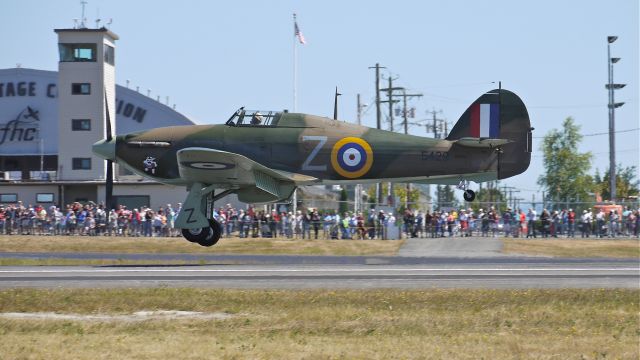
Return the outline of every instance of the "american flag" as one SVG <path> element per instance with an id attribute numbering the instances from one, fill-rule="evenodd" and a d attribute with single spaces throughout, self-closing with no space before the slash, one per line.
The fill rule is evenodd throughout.
<path id="1" fill-rule="evenodd" d="M 294 34 L 298 39 L 301 44 L 306 44 L 306 40 L 305 40 L 304 36 L 300 30 L 298 26 L 297 21 L 294 21 Z"/>

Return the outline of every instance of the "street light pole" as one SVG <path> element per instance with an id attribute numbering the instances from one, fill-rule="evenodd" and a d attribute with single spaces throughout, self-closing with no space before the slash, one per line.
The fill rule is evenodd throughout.
<path id="1" fill-rule="evenodd" d="M 613 68 L 611 61 L 610 50 L 610 44 L 615 41 L 617 37 L 609 36 L 608 39 L 608 43 L 607 47 L 608 51 L 607 59 L 608 69 L 609 101 L 608 105 L 609 117 L 609 135 L 610 167 L 609 171 L 610 183 L 610 200 L 615 202 L 616 190 L 616 183 L 615 178 L 616 174 L 615 167 L 615 139 L 614 130 L 615 126 L 613 120 L 613 89 L 612 84 L 613 80 L 613 76 L 612 72 Z"/>
<path id="2" fill-rule="evenodd" d="M 609 116 L 609 141 L 610 163 L 609 175 L 610 187 L 610 200 L 615 202 L 617 197 L 616 180 L 616 167 L 615 144 L 615 108 L 622 106 L 625 102 L 615 103 L 614 94 L 614 90 L 623 88 L 627 84 L 615 84 L 613 81 L 613 64 L 617 63 L 621 58 L 611 58 L 610 44 L 617 40 L 617 36 L 607 36 L 607 55 L 608 77 L 608 83 L 606 87 L 608 90 L 608 96 L 609 100 L 608 104 Z"/>

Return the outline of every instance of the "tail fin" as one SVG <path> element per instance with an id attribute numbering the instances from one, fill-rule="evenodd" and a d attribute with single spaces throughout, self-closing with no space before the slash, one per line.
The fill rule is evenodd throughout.
<path id="1" fill-rule="evenodd" d="M 498 152 L 498 179 L 504 179 L 524 172 L 529 167 L 531 156 L 532 129 L 527 110 L 521 99 L 513 92 L 503 89 L 495 89 L 480 96 L 464 113 L 457 122 L 448 136 L 446 140 L 456 140 L 464 138 L 495 139 L 510 140 L 506 144 L 500 145 L 501 151 Z"/>

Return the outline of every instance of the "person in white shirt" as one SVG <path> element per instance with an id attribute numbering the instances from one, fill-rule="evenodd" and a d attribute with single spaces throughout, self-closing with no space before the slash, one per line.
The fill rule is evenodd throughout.
<path id="1" fill-rule="evenodd" d="M 581 217 L 581 237 L 584 238 L 588 238 L 590 234 L 591 226 L 591 221 L 590 217 L 591 213 L 586 210 L 583 210 L 583 213 Z"/>
<path id="2" fill-rule="evenodd" d="M 605 214 L 602 208 L 600 210 L 596 216 L 596 229 L 597 233 L 596 236 L 599 237 L 604 237 Z"/>
<path id="3" fill-rule="evenodd" d="M 537 220 L 537 214 L 535 210 L 531 208 L 530 208 L 527 214 L 528 226 L 527 236 L 525 237 L 529 238 L 531 237 L 536 238 L 537 236 L 535 226 L 535 224 Z"/>

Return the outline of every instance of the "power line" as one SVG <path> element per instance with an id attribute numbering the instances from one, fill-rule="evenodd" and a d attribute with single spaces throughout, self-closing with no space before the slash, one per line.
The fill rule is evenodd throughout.
<path id="1" fill-rule="evenodd" d="M 636 131 L 640 130 L 640 128 L 635 128 L 631 129 L 615 131 L 615 133 L 620 133 Z M 606 132 L 601 132 L 603 133 L 599 133 L 585 134 L 582 136 L 594 136 L 603 135 L 607 135 L 610 133 Z"/>
<path id="2" fill-rule="evenodd" d="M 618 150 L 615 152 L 619 153 L 636 151 L 640 150 L 640 148 L 631 148 L 629 149 Z M 590 154 L 594 156 L 598 155 L 602 155 L 609 154 L 609 152 L 607 151 L 605 152 L 600 152 L 592 153 Z M 532 155 L 532 157 L 536 158 L 540 158 L 545 156 L 542 154 L 538 155 Z"/>
<path id="3" fill-rule="evenodd" d="M 609 132 L 601 132 L 599 133 L 594 133 L 586 134 L 582 134 L 583 137 L 597 136 L 604 135 L 609 135 Z M 620 133 L 631 132 L 640 130 L 640 128 L 634 128 L 630 129 L 615 131 L 615 133 Z M 540 136 L 536 137 L 532 137 L 535 139 L 542 139 L 545 137 L 543 136 Z"/>
<path id="4" fill-rule="evenodd" d="M 535 105 L 527 106 L 528 109 L 572 109 L 595 108 L 606 108 L 608 104 L 572 104 L 568 105 Z M 632 99 L 628 99 L 624 101 L 631 104 L 633 101 Z"/>

